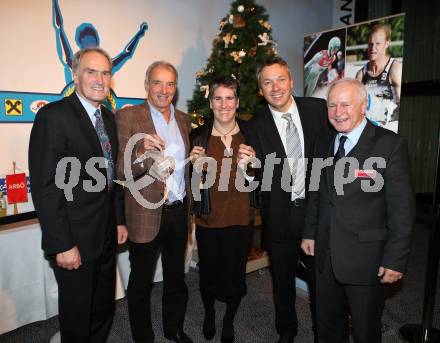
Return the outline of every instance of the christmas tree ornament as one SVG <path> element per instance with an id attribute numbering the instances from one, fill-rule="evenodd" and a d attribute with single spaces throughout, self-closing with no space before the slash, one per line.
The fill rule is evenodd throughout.
<path id="1" fill-rule="evenodd" d="M 197 120 L 197 124 L 200 126 L 201 126 L 205 124 L 205 120 L 204 116 L 198 116 Z"/>
<path id="2" fill-rule="evenodd" d="M 267 29 L 267 30 L 271 30 L 272 28 L 272 27 L 268 21 L 265 21 L 261 19 L 259 21 L 260 25 Z"/>
<path id="3" fill-rule="evenodd" d="M 219 25 L 220 30 L 223 30 L 224 26 L 229 22 L 226 20 L 222 20 Z"/>
<path id="4" fill-rule="evenodd" d="M 205 95 L 204 96 L 206 100 L 209 96 L 209 85 L 202 85 L 204 86 L 200 86 L 200 90 L 201 92 L 205 92 Z"/>
<path id="5" fill-rule="evenodd" d="M 229 44 L 233 44 L 236 39 L 237 39 L 237 35 L 229 33 L 223 37 L 223 39 L 225 46 L 226 50 L 228 48 Z"/>
<path id="6" fill-rule="evenodd" d="M 268 36 L 267 32 L 262 33 L 264 34 L 259 34 L 258 37 L 261 41 L 262 42 L 258 43 L 258 46 L 265 46 L 273 41 L 270 40 L 269 34 Z"/>
<path id="7" fill-rule="evenodd" d="M 237 7 L 237 11 L 240 13 L 242 13 L 244 10 L 244 6 L 242 5 L 240 5 Z"/>
<path id="8" fill-rule="evenodd" d="M 195 74 L 196 78 L 200 78 L 200 77 L 205 75 L 205 73 L 203 69 L 199 69 L 201 70 L 197 70 Z"/>
<path id="9" fill-rule="evenodd" d="M 233 15 L 233 27 L 236 28 L 242 28 L 246 26 L 246 21 L 239 15 Z"/>
<path id="10" fill-rule="evenodd" d="M 242 58 L 246 56 L 246 52 L 243 50 L 239 51 L 234 51 L 230 53 L 230 56 L 232 56 L 235 62 L 240 63 L 242 63 Z"/>
<path id="11" fill-rule="evenodd" d="M 230 14 L 228 19 L 229 23 L 229 24 L 233 24 L 234 19 L 234 15 L 232 14 Z"/>

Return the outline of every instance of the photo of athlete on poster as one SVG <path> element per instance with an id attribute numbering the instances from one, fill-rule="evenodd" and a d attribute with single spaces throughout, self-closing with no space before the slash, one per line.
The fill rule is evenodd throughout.
<path id="1" fill-rule="evenodd" d="M 399 112 L 402 77 L 403 43 L 404 15 L 385 18 L 347 28 L 347 63 L 346 76 L 357 79 L 366 85 L 368 93 L 367 117 L 376 124 L 396 132 L 398 131 Z"/>
<path id="2" fill-rule="evenodd" d="M 305 37 L 304 58 L 304 95 L 307 96 L 326 98 L 329 85 L 334 81 L 344 76 L 345 62 L 345 56 L 344 51 L 345 43 L 346 29 L 341 30 L 312 34 Z"/>

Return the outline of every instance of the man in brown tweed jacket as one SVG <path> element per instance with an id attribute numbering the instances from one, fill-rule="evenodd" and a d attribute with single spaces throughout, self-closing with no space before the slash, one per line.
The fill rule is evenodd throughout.
<path id="1" fill-rule="evenodd" d="M 164 337 L 175 342 L 192 342 L 183 329 L 188 293 L 184 278 L 184 258 L 188 236 L 188 204 L 190 196 L 189 181 L 189 164 L 185 163 L 189 153 L 189 140 L 190 122 L 188 116 L 175 108 L 172 103 L 177 87 L 177 72 L 174 66 L 167 62 L 157 61 L 149 66 L 146 73 L 145 84 L 148 99 L 143 104 L 122 109 L 116 115 L 119 143 L 119 160 L 117 165 L 118 179 L 123 181 L 128 185 L 125 189 L 125 210 L 131 268 L 128 287 L 128 305 L 132 335 L 135 342 L 154 342 L 154 333 L 152 328 L 150 310 L 150 296 L 154 271 L 159 250 L 162 254 L 164 284 L 163 291 L 163 321 Z M 142 178 L 150 181 L 134 190 L 129 184 L 140 183 Z"/>

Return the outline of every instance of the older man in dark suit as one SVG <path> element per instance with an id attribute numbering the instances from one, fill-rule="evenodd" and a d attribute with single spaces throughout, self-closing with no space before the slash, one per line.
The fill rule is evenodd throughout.
<path id="1" fill-rule="evenodd" d="M 59 290 L 59 317 L 62 342 L 106 342 L 113 318 L 116 268 L 116 242 L 123 243 L 127 236 L 124 223 L 122 190 L 113 181 L 118 148 L 116 130 L 113 114 L 101 105 L 109 92 L 111 77 L 111 59 L 105 51 L 99 48 L 87 48 L 77 52 L 74 57 L 72 70 L 76 89 L 75 93 L 59 101 L 47 105 L 38 112 L 31 133 L 29 148 L 29 162 L 32 196 L 42 229 L 42 247 L 52 263 Z"/>
<path id="2" fill-rule="evenodd" d="M 249 143 L 256 150 L 257 156 L 262 163 L 262 172 L 258 175 L 261 182 L 261 213 L 264 229 L 265 246 L 268 250 L 271 261 L 274 298 L 276 314 L 276 329 L 280 336 L 278 343 L 292 343 L 297 333 L 298 322 L 295 310 L 295 301 L 296 295 L 295 278 L 300 250 L 299 245 L 304 222 L 306 198 L 309 178 L 309 171 L 304 159 L 310 157 L 314 141 L 320 131 L 327 127 L 325 104 L 323 99 L 292 97 L 293 79 L 288 65 L 282 58 L 277 57 L 264 61 L 259 68 L 258 77 L 260 92 L 269 104 L 262 113 L 256 113 L 251 123 L 251 135 Z M 293 174 L 292 183 L 289 179 Z M 277 162 L 274 158 L 282 159 Z"/>
<path id="3" fill-rule="evenodd" d="M 184 259 L 188 236 L 188 213 L 190 193 L 189 184 L 189 164 L 185 164 L 185 160 L 189 155 L 189 138 L 190 124 L 189 117 L 175 108 L 172 103 L 177 87 L 177 72 L 174 66 L 167 62 L 159 61 L 149 66 L 146 73 L 145 86 L 147 93 L 147 100 L 143 104 L 126 108 L 117 113 L 116 118 L 120 147 L 118 165 L 118 178 L 125 181 L 126 218 L 127 223 L 131 269 L 128 287 L 128 305 L 133 339 L 137 342 L 154 342 L 154 333 L 152 327 L 150 309 L 150 296 L 154 272 L 159 250 L 162 254 L 162 261 L 164 282 L 163 295 L 163 326 L 165 338 L 175 342 L 193 342 L 183 330 L 188 294 L 184 278 Z M 135 189 L 131 185 L 147 180 L 145 184 Z"/>
<path id="4" fill-rule="evenodd" d="M 393 283 L 402 278 L 409 255 L 411 233 L 414 220 L 414 198 L 410 174 L 410 164 L 406 143 L 399 135 L 371 124 L 365 117 L 367 95 L 365 87 L 358 80 L 341 80 L 331 86 L 328 98 L 328 118 L 338 133 L 319 137 L 315 145 L 315 158 L 326 159 L 321 173 L 320 169 L 312 170 L 312 175 L 320 176 L 319 190 L 317 178 L 312 183 L 315 189 L 310 193 L 302 248 L 308 255 L 315 255 L 317 271 L 317 323 L 319 342 L 328 343 L 348 342 L 349 332 L 349 314 L 351 315 L 352 333 L 356 343 L 381 343 L 381 317 L 385 301 L 384 284 Z"/>

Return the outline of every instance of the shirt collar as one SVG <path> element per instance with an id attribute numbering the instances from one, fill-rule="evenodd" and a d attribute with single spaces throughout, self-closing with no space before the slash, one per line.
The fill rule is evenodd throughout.
<path id="1" fill-rule="evenodd" d="M 162 113 L 153 105 L 152 105 L 150 101 L 147 100 L 148 106 L 149 104 L 150 111 L 152 115 L 153 116 L 157 118 L 164 118 Z M 170 107 L 170 121 L 174 120 L 174 106 L 171 102 Z"/>
<path id="2" fill-rule="evenodd" d="M 281 118 L 282 115 L 286 113 L 290 113 L 292 115 L 296 113 L 297 111 L 297 106 L 293 96 L 291 96 L 292 103 L 291 104 L 289 108 L 286 112 L 282 112 L 276 111 L 269 103 L 269 108 L 274 118 Z"/>
<path id="3" fill-rule="evenodd" d="M 75 92 L 77 96 L 90 118 L 93 118 L 95 113 L 97 109 L 101 109 L 101 105 L 97 108 L 91 104 L 83 97 L 77 92 Z"/>
<path id="4" fill-rule="evenodd" d="M 348 137 L 347 138 L 351 143 L 353 146 L 356 145 L 367 123 L 367 121 L 365 117 L 364 118 L 360 124 L 354 129 L 348 133 L 338 133 L 338 143 L 340 138 L 340 137 L 344 135 Z"/>

